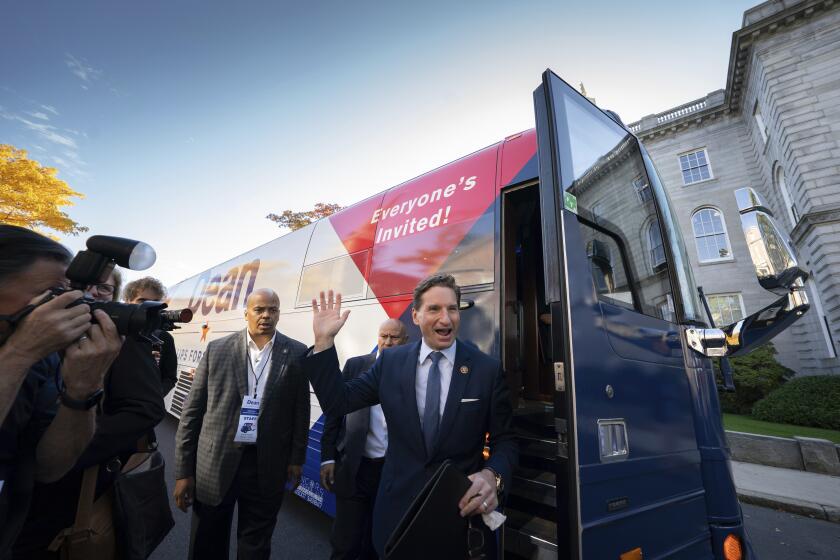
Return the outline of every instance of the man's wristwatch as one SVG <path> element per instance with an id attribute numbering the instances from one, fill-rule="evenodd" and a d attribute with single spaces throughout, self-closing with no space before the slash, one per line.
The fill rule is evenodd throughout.
<path id="1" fill-rule="evenodd" d="M 497 496 L 501 496 L 504 491 L 504 483 L 501 475 L 491 468 L 487 467 L 483 467 L 489 471 L 493 474 L 495 479 L 496 489 Z"/>
<path id="2" fill-rule="evenodd" d="M 74 399 L 69 397 L 66 392 L 66 389 L 62 389 L 59 394 L 60 403 L 70 409 L 86 411 L 92 408 L 98 404 L 102 399 L 104 392 L 102 387 L 83 400 Z"/>

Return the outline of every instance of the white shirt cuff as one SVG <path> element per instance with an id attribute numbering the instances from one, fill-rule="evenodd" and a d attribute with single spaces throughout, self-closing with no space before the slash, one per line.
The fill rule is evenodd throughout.
<path id="1" fill-rule="evenodd" d="M 329 460 L 321 462 L 321 465 L 322 467 L 328 464 L 331 464 L 337 462 L 334 460 Z"/>

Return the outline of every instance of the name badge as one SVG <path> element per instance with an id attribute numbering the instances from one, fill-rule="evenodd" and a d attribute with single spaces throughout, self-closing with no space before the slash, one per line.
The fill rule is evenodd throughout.
<path id="1" fill-rule="evenodd" d="M 258 419 L 260 407 L 260 398 L 245 396 L 242 403 L 237 430 L 234 441 L 238 443 L 249 444 L 257 444 L 257 433 Z"/>

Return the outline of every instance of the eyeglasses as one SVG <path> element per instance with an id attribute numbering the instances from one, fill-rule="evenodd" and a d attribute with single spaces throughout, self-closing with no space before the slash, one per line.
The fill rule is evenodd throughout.
<path id="1" fill-rule="evenodd" d="M 480 527 L 473 527 L 473 519 L 479 516 L 469 517 L 467 536 L 468 558 L 472 560 L 481 560 L 486 559 L 486 555 L 484 552 L 484 547 L 485 543 L 484 534 Z"/>
<path id="2" fill-rule="evenodd" d="M 99 284 L 95 284 L 91 287 L 96 289 L 100 293 L 104 295 L 112 295 L 115 291 L 115 286 L 110 284 L 104 283 Z"/>

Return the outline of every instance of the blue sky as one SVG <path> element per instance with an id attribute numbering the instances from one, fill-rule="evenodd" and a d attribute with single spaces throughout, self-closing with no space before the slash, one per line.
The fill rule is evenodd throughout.
<path id="1" fill-rule="evenodd" d="M 284 233 L 263 216 L 288 208 L 306 209 L 318 202 L 351 203 L 534 125 L 532 93 L 547 66 L 574 85 L 582 82 L 601 107 L 616 110 L 627 123 L 724 88 L 732 32 L 740 27 L 743 12 L 757 2 L 712 0 L 696 2 L 415 2 L 143 1 L 3 1 L 0 28 L 0 141 L 28 150 L 32 158 L 59 169 L 59 176 L 85 195 L 68 213 L 93 234 L 110 234 L 146 240 L 156 248 L 159 262 L 149 271 L 169 285 Z M 82 236 L 61 238 L 73 251 L 83 247 Z"/>

